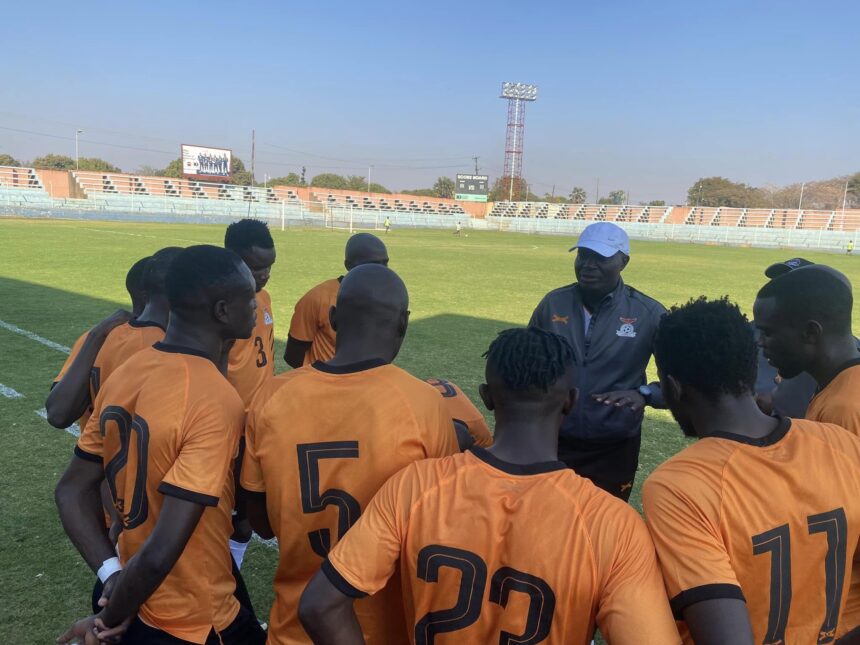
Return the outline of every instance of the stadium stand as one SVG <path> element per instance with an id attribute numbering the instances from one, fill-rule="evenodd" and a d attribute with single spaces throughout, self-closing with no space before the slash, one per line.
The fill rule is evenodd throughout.
<path id="1" fill-rule="evenodd" d="M 31 168 L 8 167 L 0 166 L 0 203 L 7 205 L 17 205 L 40 206 L 51 203 L 51 198 L 35 169 Z"/>
<path id="2" fill-rule="evenodd" d="M 343 190 L 312 188 L 310 192 L 310 200 L 324 204 L 330 207 L 389 213 L 395 212 L 428 215 L 449 215 L 465 217 L 467 214 L 462 205 L 454 200 L 439 198 L 420 198 L 410 195 L 366 193 L 359 193 Z"/>

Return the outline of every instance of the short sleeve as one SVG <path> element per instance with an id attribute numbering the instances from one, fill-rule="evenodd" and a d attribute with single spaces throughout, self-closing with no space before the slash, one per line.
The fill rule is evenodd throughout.
<path id="1" fill-rule="evenodd" d="M 316 300 L 313 290 L 305 294 L 296 304 L 289 328 L 289 336 L 297 340 L 304 342 L 313 342 L 317 331 L 317 313 Z"/>
<path id="2" fill-rule="evenodd" d="M 57 376 L 53 380 L 54 384 L 59 383 L 65 376 L 81 349 L 89 333 L 89 329 L 81 335 L 75 342 L 72 347 L 69 354 Z"/>
<path id="3" fill-rule="evenodd" d="M 420 430 L 423 434 L 422 439 L 427 458 L 443 457 L 459 453 L 459 445 L 456 432 L 450 412 L 442 397 L 433 390 L 434 396 L 428 396 L 428 403 L 424 411 L 425 418 L 421 424 Z"/>
<path id="4" fill-rule="evenodd" d="M 678 644 L 681 640 L 670 607 L 651 538 L 643 521 L 630 509 L 625 508 L 620 523 L 613 523 L 616 533 L 613 539 L 601 539 L 604 544 L 612 545 L 614 552 L 609 569 L 603 579 L 596 618 L 597 623 L 605 639 L 611 643 L 634 643 L 646 645 Z"/>
<path id="5" fill-rule="evenodd" d="M 489 430 L 489 428 L 483 416 L 470 420 L 467 424 L 470 433 L 477 445 L 483 448 L 490 447 L 493 443 L 493 438 Z"/>
<path id="6" fill-rule="evenodd" d="M 261 493 L 265 492 L 265 483 L 261 466 L 257 452 L 259 437 L 257 419 L 261 415 L 256 403 L 251 408 L 247 416 L 245 427 L 245 449 L 240 472 L 240 486 L 248 491 Z M 262 396 L 258 395 L 254 401 L 259 401 Z"/>
<path id="7" fill-rule="evenodd" d="M 77 456 L 88 461 L 103 462 L 104 448 L 103 437 L 100 430 L 100 404 L 91 416 L 86 424 L 82 429 L 74 451 Z"/>
<path id="8" fill-rule="evenodd" d="M 235 455 L 243 414 L 240 404 L 217 406 L 209 399 L 203 404 L 193 407 L 186 416 L 185 425 L 177 458 L 157 489 L 160 493 L 207 506 L 217 505 L 227 479 L 229 468 Z"/>
<path id="9" fill-rule="evenodd" d="M 411 496 L 408 492 L 415 477 L 414 466 L 411 465 L 397 473 L 382 486 L 359 519 L 338 542 L 323 565 L 323 571 L 335 587 L 348 596 L 356 598 L 371 595 L 382 589 L 395 572 L 401 549 L 402 530 L 407 518 L 400 508 L 411 506 Z"/>
<path id="10" fill-rule="evenodd" d="M 819 411 L 815 416 L 815 421 L 823 422 L 837 425 L 849 431 L 857 436 L 860 436 L 860 407 L 857 406 L 855 398 L 847 399 L 843 397 L 831 397 L 826 401 L 826 405 L 817 406 Z"/>
<path id="11" fill-rule="evenodd" d="M 719 530 L 718 518 L 712 518 L 681 490 L 687 489 L 658 479 L 653 476 L 646 481 L 643 490 L 643 504 L 647 524 L 655 546 L 667 591 L 675 617 L 680 619 L 685 608 L 700 601 L 723 598 L 744 599 L 739 582 L 731 565 L 730 557 Z"/>

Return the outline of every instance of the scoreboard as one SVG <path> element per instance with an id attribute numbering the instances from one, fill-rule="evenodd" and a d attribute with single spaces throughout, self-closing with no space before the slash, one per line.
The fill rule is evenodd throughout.
<path id="1" fill-rule="evenodd" d="M 455 199 L 464 201 L 488 202 L 488 175 L 478 175 L 456 174 L 456 181 Z"/>

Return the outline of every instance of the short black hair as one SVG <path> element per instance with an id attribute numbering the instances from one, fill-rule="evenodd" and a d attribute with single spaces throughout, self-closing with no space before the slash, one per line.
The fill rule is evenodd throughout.
<path id="1" fill-rule="evenodd" d="M 240 268 L 243 264 L 241 258 L 230 250 L 210 245 L 197 245 L 183 249 L 171 263 L 165 279 L 166 291 L 171 310 L 190 311 L 206 305 L 216 299 L 226 297 L 224 288 L 240 275 Z"/>
<path id="2" fill-rule="evenodd" d="M 165 279 L 169 268 L 174 259 L 178 256 L 183 249 L 180 247 L 165 247 L 152 255 L 144 273 L 143 282 L 144 288 L 148 296 L 157 295 L 165 293 Z"/>
<path id="3" fill-rule="evenodd" d="M 274 248 L 274 242 L 267 224 L 261 220 L 246 218 L 230 224 L 226 229 L 224 247 L 237 252 L 248 250 L 254 246 L 266 249 Z"/>
<path id="4" fill-rule="evenodd" d="M 796 322 L 811 320 L 815 320 L 821 323 L 825 330 L 842 334 L 851 333 L 851 322 L 853 303 L 853 296 L 850 284 L 845 276 L 831 268 L 824 265 L 817 264 L 791 271 L 768 282 L 758 292 L 757 299 L 772 298 L 776 299 L 780 313 Z"/>
<path id="5" fill-rule="evenodd" d="M 147 267 L 152 257 L 148 256 L 139 260 L 133 264 L 127 273 L 125 281 L 126 288 L 129 294 L 133 296 L 144 291 L 144 275 Z"/>
<path id="6" fill-rule="evenodd" d="M 554 333 L 531 327 L 508 329 L 500 332 L 483 355 L 487 360 L 487 364 L 502 380 L 509 390 L 518 391 L 537 389 L 547 392 L 550 386 L 559 380 L 574 363 L 574 356 L 572 348 L 566 339 Z"/>
<path id="7" fill-rule="evenodd" d="M 727 296 L 714 300 L 702 296 L 682 306 L 673 307 L 660 321 L 655 340 L 654 353 L 658 368 L 664 375 L 670 375 L 684 385 L 689 385 L 714 403 L 721 395 L 740 396 L 754 391 L 757 374 L 758 352 L 753 328 L 738 306 L 730 301 Z"/>

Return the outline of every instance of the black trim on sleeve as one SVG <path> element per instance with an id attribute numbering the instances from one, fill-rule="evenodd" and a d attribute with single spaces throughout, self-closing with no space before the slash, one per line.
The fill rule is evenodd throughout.
<path id="1" fill-rule="evenodd" d="M 531 475 L 547 473 L 567 469 L 567 465 L 560 461 L 541 462 L 529 464 L 516 464 L 504 461 L 500 459 L 485 449 L 478 446 L 472 446 L 469 450 L 475 457 L 493 467 L 506 473 L 514 475 Z"/>
<path id="2" fill-rule="evenodd" d="M 163 481 L 159 485 L 157 490 L 164 495 L 170 496 L 206 506 L 217 506 L 220 499 L 216 496 L 207 495 L 185 489 Z"/>
<path id="3" fill-rule="evenodd" d="M 127 322 L 130 327 L 137 328 L 156 327 L 165 331 L 166 331 L 165 327 L 158 323 L 154 321 L 141 321 L 134 319 Z"/>
<path id="4" fill-rule="evenodd" d="M 764 437 L 758 438 L 752 438 L 728 432 L 717 432 L 707 435 L 707 438 L 721 438 L 759 447 L 764 447 L 772 445 L 783 439 L 788 432 L 791 426 L 791 420 L 787 417 L 777 417 L 778 421 L 777 428 L 770 434 Z"/>
<path id="5" fill-rule="evenodd" d="M 159 351 L 169 353 L 181 353 L 201 357 L 211 361 L 213 359 L 206 353 L 197 349 L 184 346 L 170 344 L 162 342 L 158 342 L 153 345 L 153 348 Z"/>
<path id="6" fill-rule="evenodd" d="M 709 584 L 696 587 L 683 591 L 670 600 L 670 605 L 676 620 L 683 620 L 683 610 L 699 602 L 717 599 L 735 599 L 747 602 L 740 587 L 736 585 L 722 583 L 720 584 Z"/>
<path id="7" fill-rule="evenodd" d="M 375 358 L 348 364 L 335 366 L 319 361 L 314 362 L 311 366 L 319 371 L 332 374 L 346 374 L 355 373 L 383 366 L 389 363 L 383 359 Z"/>
<path id="8" fill-rule="evenodd" d="M 327 558 L 321 565 L 321 569 L 332 584 L 343 594 L 351 598 L 360 599 L 368 596 L 368 594 L 357 589 L 348 582 L 335 568 Z"/>
<path id="9" fill-rule="evenodd" d="M 81 459 L 95 463 L 103 464 L 103 459 L 101 456 L 85 451 L 76 445 L 74 449 L 74 454 Z"/>

